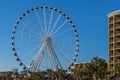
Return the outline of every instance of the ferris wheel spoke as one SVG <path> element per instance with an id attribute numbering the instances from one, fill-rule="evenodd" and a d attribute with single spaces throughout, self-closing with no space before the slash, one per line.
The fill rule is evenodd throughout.
<path id="1" fill-rule="evenodd" d="M 24 56 L 27 56 L 31 54 L 32 53 L 42 45 L 40 44 L 35 47 L 25 52 L 23 52 Z"/>
<path id="2" fill-rule="evenodd" d="M 60 16 L 58 16 L 56 21 L 53 26 L 51 32 L 50 30 L 50 34 L 54 32 L 53 31 L 58 23 L 61 17 L 61 14 L 58 15 Z"/>
<path id="3" fill-rule="evenodd" d="M 23 38 L 19 37 L 21 38 L 18 37 L 14 39 L 17 40 L 36 40 L 33 38 Z"/>
<path id="4" fill-rule="evenodd" d="M 63 50 L 68 53 L 72 55 L 73 55 L 73 52 L 66 49 L 62 47 Z"/>
<path id="5" fill-rule="evenodd" d="M 57 61 L 54 55 L 53 56 L 53 51 L 52 51 L 50 46 L 48 46 L 48 54 L 51 55 L 51 60 L 53 63 L 54 67 L 56 67 Z"/>
<path id="6" fill-rule="evenodd" d="M 42 41 L 42 40 L 34 38 L 15 38 L 15 40 L 20 41 L 26 41 L 37 42 L 41 43 Z"/>
<path id="7" fill-rule="evenodd" d="M 52 38 L 54 41 L 63 42 L 68 40 L 72 40 L 76 37 L 69 35 L 71 36 L 67 36 L 60 38 L 54 38 L 56 37 Z"/>
<path id="8" fill-rule="evenodd" d="M 60 43 L 68 44 L 68 42 L 67 40 L 69 40 L 70 45 L 73 41 L 74 37 L 72 36 L 67 36 L 64 38 L 53 38 L 54 42 Z M 74 39 L 74 41 L 75 41 L 75 40 Z M 67 43 L 66 43 L 66 42 L 67 42 Z"/>
<path id="9" fill-rule="evenodd" d="M 45 32 L 47 32 L 47 26 L 46 15 L 45 9 L 43 9 L 44 21 Z"/>
<path id="10" fill-rule="evenodd" d="M 33 18 L 29 16 L 29 20 L 32 22 L 38 33 L 42 33 L 41 32 L 37 26 L 36 22 L 33 20 Z"/>
<path id="11" fill-rule="evenodd" d="M 54 46 L 56 49 L 58 54 L 62 57 L 63 57 L 64 60 L 67 61 L 68 64 L 70 61 L 67 57 L 66 59 L 66 55 L 65 57 L 60 50 L 55 46 Z"/>
<path id="12" fill-rule="evenodd" d="M 61 49 L 67 53 L 71 55 L 73 55 L 73 52 L 64 48 L 65 47 L 60 46 L 56 44 L 56 45 L 60 47 L 60 49 Z"/>
<path id="13" fill-rule="evenodd" d="M 59 66 L 62 70 L 62 65 L 60 61 L 61 60 L 59 60 L 57 55 L 53 53 L 53 56 L 55 63 L 56 68 L 58 64 L 58 68 Z"/>
<path id="14" fill-rule="evenodd" d="M 52 56 L 54 61 L 57 67 L 58 64 L 59 66 L 62 70 L 62 66 L 58 58 L 58 56 L 57 56 L 51 43 L 49 43 L 48 46 L 48 50 Z"/>
<path id="15" fill-rule="evenodd" d="M 25 28 L 24 26 L 21 30 L 21 36 L 20 34 L 21 38 L 23 36 L 23 32 Z"/>
<path id="16" fill-rule="evenodd" d="M 59 65 L 59 66 L 62 70 L 62 65 L 59 59 L 58 60 L 58 55 L 57 57 L 56 53 L 53 53 L 54 58 L 55 60 L 58 64 L 55 66 Z"/>
<path id="17" fill-rule="evenodd" d="M 39 38 L 38 34 L 37 36 L 30 33 L 32 32 L 27 32 L 20 29 L 17 29 L 20 33 L 25 34 L 31 36 L 31 38 L 35 38 L 41 40 L 42 40 L 40 36 Z M 29 38 L 30 38 L 30 37 L 29 36 Z"/>
<path id="18" fill-rule="evenodd" d="M 57 58 L 59 57 L 55 54 L 53 54 L 54 57 L 56 61 L 58 61 L 58 64 L 55 66 L 59 65 L 59 66 L 62 70 L 62 65 L 59 59 Z"/>
<path id="19" fill-rule="evenodd" d="M 52 33 L 51 36 L 52 36 L 58 32 L 67 22 L 67 20 L 61 24 L 57 29 L 57 30 Z"/>
<path id="20" fill-rule="evenodd" d="M 19 37 L 21 38 L 15 38 L 15 40 L 32 40 L 34 38 L 23 38 Z"/>
<path id="21" fill-rule="evenodd" d="M 50 61 L 52 65 L 51 65 L 53 68 L 57 68 L 56 67 L 57 62 L 54 56 L 51 51 L 51 49 L 48 45 L 48 52 L 50 59 Z"/>
<path id="22" fill-rule="evenodd" d="M 25 49 L 25 48 L 30 46 L 34 44 L 35 43 L 30 43 L 26 45 L 23 45 L 19 47 L 15 48 L 18 50 Z"/>
<path id="23" fill-rule="evenodd" d="M 68 46 L 75 46 L 75 44 L 69 43 L 70 44 L 63 42 L 55 42 L 54 40 L 54 44 L 58 44 L 58 45 L 62 44 L 62 45 L 66 44 Z"/>
<path id="24" fill-rule="evenodd" d="M 40 65 L 39 65 L 41 58 L 42 54 L 43 55 L 47 45 L 47 43 L 43 43 L 39 51 L 39 52 L 34 60 L 33 66 L 35 67 L 33 68 L 34 70 L 38 68 Z"/>
<path id="25" fill-rule="evenodd" d="M 49 23 L 48 27 L 48 31 L 47 32 L 49 33 L 52 21 L 53 15 L 53 9 L 51 12 Z"/>
<path id="26" fill-rule="evenodd" d="M 34 65 L 37 65 L 33 67 L 33 72 L 35 68 L 36 69 L 38 70 L 41 64 L 44 54 L 43 53 L 39 55 L 41 56 L 38 58 L 40 58 L 39 61 L 34 62 L 33 66 Z"/>
<path id="27" fill-rule="evenodd" d="M 20 56 L 28 60 L 29 62 L 31 59 L 32 58 L 28 55 L 30 55 L 35 52 L 36 49 L 40 47 L 40 45 L 37 45 L 37 46 L 31 49 L 30 49 L 27 51 L 22 52 L 22 54 L 25 54 L 23 55 L 19 54 L 22 55 Z"/>
<path id="28" fill-rule="evenodd" d="M 63 35 L 73 29 L 71 28 L 69 28 L 53 36 L 53 38 L 59 36 Z"/>
<path id="29" fill-rule="evenodd" d="M 41 27 L 41 31 L 44 32 L 44 28 L 40 19 L 40 17 L 37 10 L 35 10 L 36 15 L 40 26 Z"/>
<path id="30" fill-rule="evenodd" d="M 50 58 L 50 61 L 52 69 L 54 69 L 56 66 L 54 61 L 51 55 L 49 54 L 48 54 Z"/>
<path id="31" fill-rule="evenodd" d="M 31 25 L 30 25 L 26 22 L 22 20 L 21 22 L 25 25 L 23 26 L 29 27 L 27 28 L 31 29 L 31 31 L 35 32 L 37 34 L 39 33 L 35 31 L 36 30 L 32 28 Z"/>

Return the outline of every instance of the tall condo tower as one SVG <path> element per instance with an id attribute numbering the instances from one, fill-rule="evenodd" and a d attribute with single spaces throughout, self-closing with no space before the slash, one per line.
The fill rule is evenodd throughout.
<path id="1" fill-rule="evenodd" d="M 119 64 L 120 64 L 120 10 L 118 10 L 113 12 L 109 14 L 108 15 L 108 41 L 109 39 L 108 46 L 109 46 L 108 53 L 109 54 L 108 57 L 109 60 L 108 65 L 108 70 L 110 71 L 114 71 L 116 66 Z"/>

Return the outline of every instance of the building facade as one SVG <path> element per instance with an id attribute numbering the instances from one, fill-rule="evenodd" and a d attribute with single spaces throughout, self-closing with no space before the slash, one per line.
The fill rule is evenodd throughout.
<path id="1" fill-rule="evenodd" d="M 108 56 L 109 61 L 108 59 L 108 71 L 112 72 L 113 71 L 114 71 L 116 66 L 119 64 L 120 64 L 120 10 L 116 11 L 115 11 L 109 14 L 108 15 L 108 47 L 109 45 L 108 52 L 109 55 Z"/>

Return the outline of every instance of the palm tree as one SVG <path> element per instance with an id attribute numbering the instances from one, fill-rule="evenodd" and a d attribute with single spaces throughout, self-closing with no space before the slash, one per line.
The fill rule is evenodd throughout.
<path id="1" fill-rule="evenodd" d="M 55 72 L 51 69 L 47 69 L 46 71 L 49 76 L 49 78 L 53 80 L 54 78 L 55 80 L 56 76 Z"/>
<path id="2" fill-rule="evenodd" d="M 62 69 L 58 69 L 57 74 L 57 76 L 58 80 L 64 80 L 66 76 L 66 71 Z"/>
<path id="3" fill-rule="evenodd" d="M 115 74 L 117 75 L 117 79 L 119 77 L 120 73 L 120 64 L 117 64 L 115 67 Z"/>
<path id="4" fill-rule="evenodd" d="M 66 80 L 74 80 L 74 78 L 72 74 L 67 73 L 65 79 Z"/>
<path id="5" fill-rule="evenodd" d="M 107 71 L 107 64 L 105 60 L 101 58 L 97 57 L 94 57 L 91 61 L 92 65 L 93 63 L 93 67 L 95 78 L 96 80 L 104 78 Z"/>
<path id="6" fill-rule="evenodd" d="M 82 80 L 84 77 L 86 73 L 85 67 L 81 62 L 81 67 L 77 67 L 74 69 L 73 70 L 74 78 L 77 80 Z"/>
<path id="7" fill-rule="evenodd" d="M 93 66 L 91 62 L 84 64 L 85 66 L 86 75 L 88 75 L 86 77 L 90 80 L 94 79 L 93 78 L 94 67 Z"/>
<path id="8" fill-rule="evenodd" d="M 44 74 L 47 72 L 44 71 L 41 71 L 37 72 L 30 72 L 30 77 L 29 78 L 33 80 L 39 80 L 44 78 Z"/>

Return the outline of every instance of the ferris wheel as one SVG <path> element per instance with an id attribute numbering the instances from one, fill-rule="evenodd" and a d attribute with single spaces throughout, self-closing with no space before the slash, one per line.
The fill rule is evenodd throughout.
<path id="1" fill-rule="evenodd" d="M 71 19 L 62 11 L 56 8 L 49 6 L 37 6 L 28 10 L 21 15 L 20 16 L 15 23 L 12 32 L 12 48 L 14 55 L 19 63 L 19 65 L 23 67 L 24 70 L 35 71 L 50 69 L 54 70 L 59 69 L 70 69 L 71 65 L 72 67 L 74 63 L 76 60 L 77 55 L 78 57 L 79 47 L 79 39 L 77 31 Z"/>

